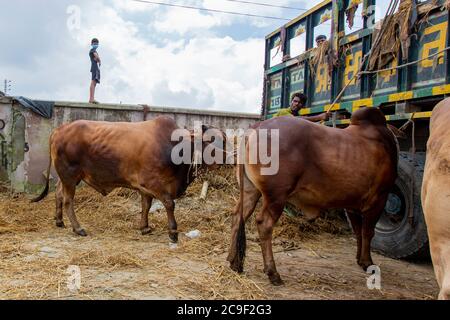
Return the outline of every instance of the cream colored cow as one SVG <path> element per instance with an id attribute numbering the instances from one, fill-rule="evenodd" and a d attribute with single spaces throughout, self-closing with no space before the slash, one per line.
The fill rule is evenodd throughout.
<path id="1" fill-rule="evenodd" d="M 434 109 L 430 124 L 430 135 L 427 146 L 427 153 L 425 169 L 422 188 L 422 203 L 427 226 L 433 264 L 436 277 L 440 288 L 439 299 L 450 299 L 450 97 L 440 102 Z"/>

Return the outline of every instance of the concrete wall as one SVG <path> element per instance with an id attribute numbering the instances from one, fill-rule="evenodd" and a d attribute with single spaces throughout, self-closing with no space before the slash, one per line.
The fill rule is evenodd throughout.
<path id="1" fill-rule="evenodd" d="M 5 162 L 9 147 L 8 141 L 12 140 L 10 136 L 12 121 L 12 107 L 2 107 L 2 104 L 0 103 L 0 143 L 0 181 L 8 180 L 8 175 L 6 166 Z M 4 98 L 0 98 L 1 103 L 2 99 L 6 102 L 8 100 Z"/>
<path id="2" fill-rule="evenodd" d="M 260 119 L 260 115 L 220 112 L 204 110 L 185 109 L 162 107 L 148 107 L 148 112 L 144 112 L 144 107 L 139 105 L 120 105 L 106 104 L 96 105 L 80 103 L 62 102 L 56 102 L 52 119 L 46 119 L 12 101 L 10 98 L 4 97 L 0 100 L 0 119 L 5 122 L 5 127 L 0 132 L 0 139 L 3 143 L 8 163 L 6 168 L 0 164 L 0 180 L 10 181 L 13 191 L 20 192 L 36 193 L 42 189 L 44 181 L 43 171 L 45 173 L 49 159 L 49 152 L 48 139 L 53 129 L 65 123 L 81 119 L 118 122 L 118 121 L 133 122 L 143 121 L 144 117 L 149 120 L 161 115 L 173 117 L 181 128 L 193 129 L 195 120 L 222 129 L 236 129 L 241 128 L 245 129 Z"/>

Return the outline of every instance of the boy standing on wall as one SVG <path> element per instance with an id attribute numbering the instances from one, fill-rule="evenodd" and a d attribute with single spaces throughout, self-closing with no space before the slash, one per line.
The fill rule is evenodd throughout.
<path id="1" fill-rule="evenodd" d="M 96 85 L 100 83 L 100 71 L 101 61 L 99 56 L 97 52 L 97 49 L 99 45 L 99 40 L 95 38 L 91 40 L 91 50 L 89 51 L 89 55 L 91 62 L 91 70 L 90 70 L 92 75 L 90 89 L 90 94 L 89 103 L 91 103 L 98 104 L 98 103 L 94 98 Z"/>

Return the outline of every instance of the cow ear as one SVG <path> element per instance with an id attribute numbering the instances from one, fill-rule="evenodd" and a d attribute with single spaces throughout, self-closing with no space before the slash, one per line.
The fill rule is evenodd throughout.
<path id="1" fill-rule="evenodd" d="M 205 133 L 208 129 L 209 131 L 209 127 L 205 125 L 202 125 L 202 133 Z"/>

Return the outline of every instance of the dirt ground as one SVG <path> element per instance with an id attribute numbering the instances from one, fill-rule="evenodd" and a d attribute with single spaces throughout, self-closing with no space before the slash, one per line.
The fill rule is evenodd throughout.
<path id="1" fill-rule="evenodd" d="M 206 202 L 199 199 L 202 182 L 201 178 L 187 190 L 186 196 L 176 202 L 176 217 L 181 234 L 176 248 L 168 242 L 166 211 L 155 204 L 150 219 L 155 228 L 152 234 L 143 236 L 134 227 L 140 211 L 140 198 L 127 190 L 117 190 L 105 198 L 86 186 L 77 190 L 75 207 L 79 221 L 88 233 L 88 237 L 78 237 L 71 231 L 67 217 L 64 217 L 67 228 L 59 229 L 54 224 L 54 193 L 38 204 L 29 204 L 29 196 L 0 193 L 0 299 L 435 299 L 438 291 L 431 262 L 417 263 L 395 260 L 373 253 L 374 262 L 381 268 L 381 290 L 369 290 L 366 285 L 368 276 L 355 262 L 356 242 L 346 223 L 339 219 L 322 218 L 311 224 L 300 218 L 282 217 L 274 232 L 274 250 L 278 271 L 285 282 L 285 286 L 273 287 L 263 273 L 262 257 L 253 218 L 247 225 L 248 248 L 244 274 L 238 275 L 229 269 L 226 258 L 229 242 L 231 212 L 238 194 L 231 170 L 225 170 L 207 178 L 211 183 Z M 67 268 L 73 264 L 81 269 L 81 288 L 77 291 L 70 291 L 67 286 L 70 275 Z M 200 237 L 191 239 L 184 234 L 192 230 L 200 230 Z"/>

